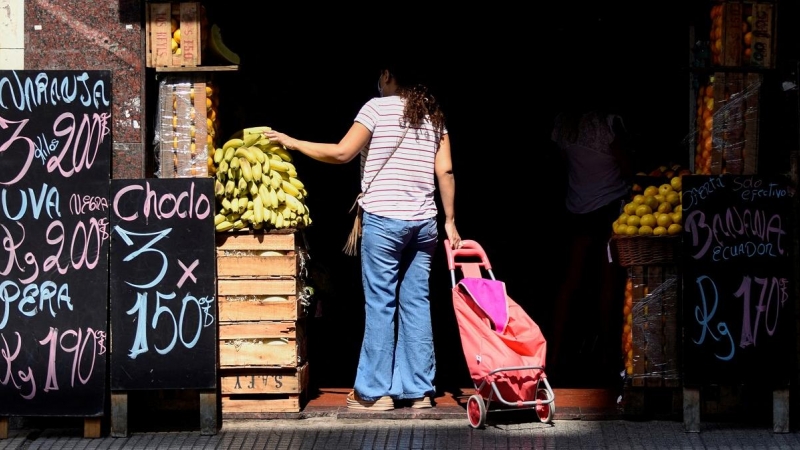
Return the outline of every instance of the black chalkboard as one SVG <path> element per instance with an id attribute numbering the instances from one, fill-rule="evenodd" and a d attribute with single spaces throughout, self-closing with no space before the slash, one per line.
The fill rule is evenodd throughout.
<path id="1" fill-rule="evenodd" d="M 180 178 L 175 179 L 142 179 L 112 180 L 110 199 L 111 214 L 110 281 L 111 390 L 162 389 L 216 389 L 217 342 L 216 303 L 216 277 L 213 178 Z"/>
<path id="2" fill-rule="evenodd" d="M 107 359 L 108 235 L 108 204 L 112 134 L 111 81 L 110 71 L 0 71 L 0 415 L 43 416 L 100 416 L 104 413 Z"/>
<path id="3" fill-rule="evenodd" d="M 793 191 L 783 177 L 718 175 L 682 177 L 683 255 L 683 351 L 684 384 L 691 387 L 707 384 L 730 384 L 753 382 L 781 387 L 789 383 L 795 356 L 792 274 L 792 201 Z"/>

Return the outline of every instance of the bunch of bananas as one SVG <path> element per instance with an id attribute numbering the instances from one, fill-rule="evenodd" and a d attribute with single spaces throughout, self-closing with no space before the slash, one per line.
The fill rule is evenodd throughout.
<path id="1" fill-rule="evenodd" d="M 240 137 L 235 135 L 221 147 L 215 149 L 213 157 L 215 168 L 215 195 L 217 202 L 217 213 L 215 217 L 215 224 L 217 232 L 236 231 L 248 228 L 255 230 L 267 229 L 304 228 L 311 224 L 308 207 L 305 203 L 307 192 L 302 182 L 298 179 L 291 155 L 283 146 L 271 142 L 262 135 L 269 127 L 261 126 L 243 129 Z"/>

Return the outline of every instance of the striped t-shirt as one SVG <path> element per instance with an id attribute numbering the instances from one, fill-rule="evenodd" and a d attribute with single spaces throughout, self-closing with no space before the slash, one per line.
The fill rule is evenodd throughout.
<path id="1" fill-rule="evenodd" d="M 362 208 L 367 212 L 384 217 L 403 220 L 422 220 L 436 216 L 434 169 L 435 158 L 441 136 L 437 139 L 436 133 L 430 121 L 426 120 L 421 129 L 410 128 L 403 137 L 404 128 L 402 122 L 404 107 L 404 99 L 398 95 L 371 99 L 363 106 L 355 120 L 365 126 L 372 134 L 371 142 L 361 152 L 361 189 L 367 193 L 360 201 Z M 403 138 L 396 150 L 391 154 L 401 137 Z"/>

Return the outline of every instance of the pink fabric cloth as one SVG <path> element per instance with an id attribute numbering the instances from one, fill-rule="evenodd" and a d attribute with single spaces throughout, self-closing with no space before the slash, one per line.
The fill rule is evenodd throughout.
<path id="1" fill-rule="evenodd" d="M 507 326 L 509 320 L 505 286 L 503 282 L 481 278 L 466 278 L 462 280 L 462 285 L 477 304 L 492 321 L 493 329 L 497 332 L 502 334 Z"/>

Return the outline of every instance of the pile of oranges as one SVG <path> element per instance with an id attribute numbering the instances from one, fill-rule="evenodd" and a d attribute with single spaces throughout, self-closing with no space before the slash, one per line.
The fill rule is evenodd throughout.
<path id="1" fill-rule="evenodd" d="M 713 6 L 710 11 L 711 25 L 709 38 L 710 38 L 711 61 L 713 65 L 721 65 L 721 56 L 724 49 L 724 4 L 721 3 Z M 754 18 L 751 11 L 746 11 L 744 20 L 740 19 L 729 18 L 728 20 L 741 20 L 742 34 L 742 47 L 743 51 L 742 56 L 743 59 L 742 64 L 747 65 L 750 61 L 752 53 L 752 47 Z"/>
<path id="2" fill-rule="evenodd" d="M 682 230 L 682 215 L 681 196 L 682 178 L 677 176 L 670 179 L 670 183 L 664 183 L 659 186 L 651 185 L 644 189 L 643 193 L 634 195 L 631 201 L 625 204 L 622 213 L 612 224 L 612 229 L 615 234 L 631 236 L 651 236 L 678 235 Z"/>
<path id="3" fill-rule="evenodd" d="M 633 375 L 633 364 L 634 358 L 632 325 L 633 327 L 633 283 L 631 278 L 629 277 L 626 284 L 623 312 L 623 330 L 621 342 L 622 342 L 622 351 L 624 358 L 624 364 L 627 376 Z"/>
<path id="4" fill-rule="evenodd" d="M 695 173 L 701 175 L 707 175 L 711 174 L 710 166 L 711 164 L 711 153 L 713 145 L 712 139 L 713 127 L 714 93 L 713 76 L 707 85 L 701 87 L 698 93 L 697 104 L 697 142 L 695 152 Z"/>

